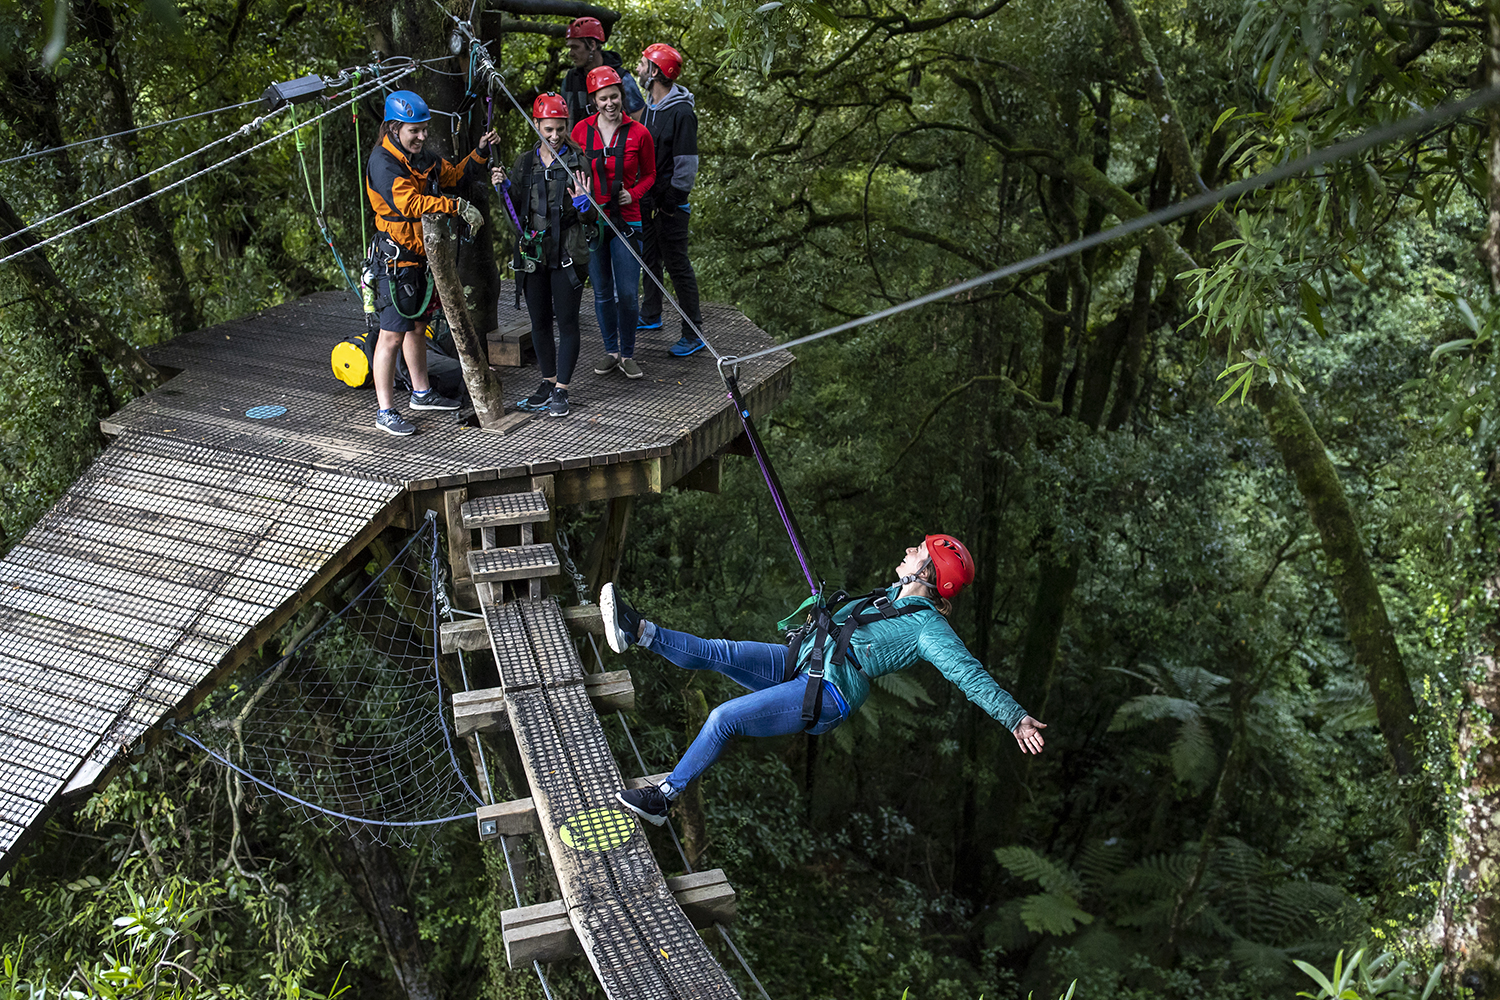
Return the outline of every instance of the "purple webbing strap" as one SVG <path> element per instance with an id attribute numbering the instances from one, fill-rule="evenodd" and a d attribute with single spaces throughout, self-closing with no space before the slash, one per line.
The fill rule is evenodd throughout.
<path id="1" fill-rule="evenodd" d="M 494 185 L 496 191 L 500 194 L 509 215 L 519 235 L 524 235 L 524 231 L 515 209 L 508 194 L 507 186 Z"/>
<path id="2" fill-rule="evenodd" d="M 749 421 L 748 412 L 731 392 L 728 397 L 745 427 L 747 440 L 749 441 L 774 503 L 796 554 L 803 573 L 811 592 L 817 594 L 818 588 L 805 553 L 778 485 L 771 471 L 756 433 Z"/>

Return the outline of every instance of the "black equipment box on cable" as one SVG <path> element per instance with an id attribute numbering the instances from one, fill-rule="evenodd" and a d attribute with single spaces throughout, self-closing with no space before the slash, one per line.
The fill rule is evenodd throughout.
<path id="1" fill-rule="evenodd" d="M 274 112 L 287 104 L 305 103 L 321 95 L 326 86 L 323 77 L 313 74 L 289 81 L 273 84 L 264 91 L 261 98 L 265 105 L 266 113 Z"/>

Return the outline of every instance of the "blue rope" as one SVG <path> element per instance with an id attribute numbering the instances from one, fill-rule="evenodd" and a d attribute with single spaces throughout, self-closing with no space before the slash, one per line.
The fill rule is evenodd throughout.
<path id="1" fill-rule="evenodd" d="M 178 727 L 175 723 L 169 721 L 164 727 L 197 747 L 219 763 L 273 793 L 310 810 L 338 819 L 373 826 L 406 828 L 438 825 L 460 820 L 473 819 L 477 811 L 450 816 L 438 819 L 415 821 L 385 821 L 358 817 L 321 807 L 294 795 L 267 782 L 235 764 Z"/>

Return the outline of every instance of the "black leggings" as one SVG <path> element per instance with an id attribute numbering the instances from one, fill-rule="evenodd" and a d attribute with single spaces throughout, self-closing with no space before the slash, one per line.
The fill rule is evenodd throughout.
<path id="1" fill-rule="evenodd" d="M 566 385 L 571 382 L 580 349 L 579 311 L 582 293 L 582 277 L 575 263 L 568 268 L 539 268 L 532 272 L 524 272 L 523 292 L 530 316 L 533 346 L 537 353 L 541 375 L 549 380 L 555 376 L 558 383 Z M 576 287 L 570 277 L 570 272 L 580 282 Z M 555 341 L 552 333 L 555 318 L 557 334 Z"/>

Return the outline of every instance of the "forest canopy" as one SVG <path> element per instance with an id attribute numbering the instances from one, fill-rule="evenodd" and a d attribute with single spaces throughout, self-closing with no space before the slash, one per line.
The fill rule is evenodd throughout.
<path id="1" fill-rule="evenodd" d="M 1221 998 L 1341 995 L 1334 962 L 1361 996 L 1500 996 L 1500 916 L 1495 903 L 1497 630 L 1495 290 L 1500 289 L 1500 106 L 1489 104 L 1196 213 L 797 350 L 793 392 L 761 428 L 820 568 L 852 593 L 889 582 L 907 544 L 937 530 L 965 539 L 978 569 L 951 622 L 978 659 L 1048 730 L 1048 753 L 1024 760 L 1011 737 L 928 666 L 883 679 L 859 716 L 826 736 L 739 744 L 684 802 L 687 849 L 699 868 L 724 868 L 740 895 L 735 939 L 772 997 L 994 997 Z M 569 1 L 297 0 L 58 0 L 0 6 L 0 257 L 210 166 L 202 149 L 260 115 L 259 95 L 275 82 L 415 58 L 408 84 L 442 112 L 461 108 L 473 61 L 448 49 L 452 20 L 470 18 L 521 103 L 559 87 L 569 64 L 559 29 L 586 6 L 602 12 L 627 69 L 652 41 L 681 50 L 699 121 L 702 162 L 692 201 L 692 255 L 707 300 L 730 303 L 782 341 L 900 303 L 1240 180 L 1500 83 L 1500 6 L 1447 0 L 785 0 L 649 0 L 609 10 Z M 0 996 L 53 996 L 76 973 L 175 962 L 138 995 L 541 997 L 535 976 L 507 968 L 499 931 L 505 866 L 458 822 L 414 843 L 372 844 L 239 785 L 192 746 L 153 740 L 81 808 L 56 816 L 2 880 Z M 377 94 L 297 144 L 285 139 L 0 267 L 0 547 L 15 544 L 104 447 L 98 421 L 164 379 L 139 353 L 176 335 L 346 283 L 319 225 L 352 267 L 367 233 L 357 169 L 381 116 Z M 802 596 L 798 567 L 753 463 L 729 460 L 720 495 L 675 490 L 635 502 L 619 580 L 648 614 L 698 634 L 765 639 Z M 664 766 L 734 687 L 722 678 L 672 673 L 632 651 L 641 753 Z M 482 317 L 515 288 L 503 211 L 475 192 L 490 220 L 463 263 L 469 310 Z M 411 935 L 398 940 L 347 874 L 378 857 L 400 884 Z M 454 157 L 474 148 L 487 123 L 482 99 L 433 130 L 431 143 Z M 504 163 L 534 140 L 508 102 L 494 100 Z M 264 670 L 339 593 L 329 592 L 244 668 Z M 599 504 L 562 511 L 565 532 L 585 540 L 608 525 Z M 596 996 L 585 966 L 550 971 L 556 997 Z M 118 186 L 122 191 L 23 235 L 16 232 Z"/>

